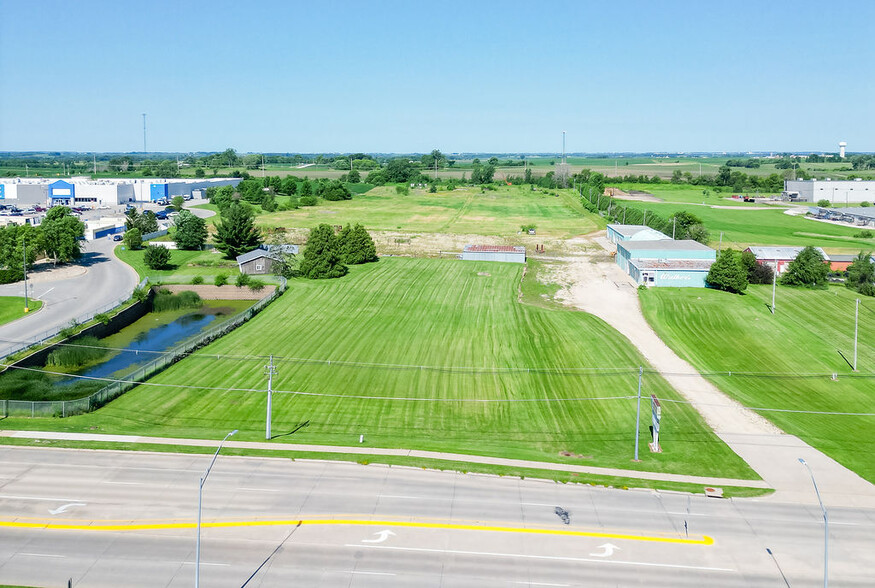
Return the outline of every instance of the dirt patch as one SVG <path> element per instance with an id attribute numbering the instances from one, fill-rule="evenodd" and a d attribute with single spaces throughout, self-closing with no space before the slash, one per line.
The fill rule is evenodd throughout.
<path id="1" fill-rule="evenodd" d="M 50 262 L 43 262 L 34 265 L 33 269 L 28 272 L 27 276 L 28 282 L 33 284 L 57 281 L 77 277 L 86 274 L 88 269 L 84 267 L 76 265 L 66 265 L 54 267 Z"/>

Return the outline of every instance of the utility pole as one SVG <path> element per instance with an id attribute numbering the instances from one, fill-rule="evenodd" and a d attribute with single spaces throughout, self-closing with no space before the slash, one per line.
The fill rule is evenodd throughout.
<path id="1" fill-rule="evenodd" d="M 775 314 L 775 308 L 776 286 L 776 280 L 778 264 L 777 265 L 777 260 L 774 260 L 773 283 L 773 290 L 771 310 L 772 314 Z"/>
<path id="2" fill-rule="evenodd" d="M 272 400 L 272 376 L 277 373 L 273 364 L 272 355 L 270 355 L 269 364 L 265 368 L 265 372 L 268 376 L 267 408 L 266 419 L 266 439 L 271 440 Z"/>
<path id="3" fill-rule="evenodd" d="M 264 156 L 262 153 L 262 176 L 264 179 L 266 171 L 265 164 Z"/>
<path id="4" fill-rule="evenodd" d="M 802 458 L 798 458 L 799 462 L 806 467 L 810 475 L 822 513 L 824 524 L 824 573 L 823 582 L 824 588 L 828 588 L 828 539 L 829 535 L 828 526 L 828 514 L 822 502 L 813 472 L 807 462 Z"/>
<path id="5" fill-rule="evenodd" d="M 641 389 L 642 383 L 643 367 L 639 366 L 638 382 L 637 403 L 636 416 L 635 439 L 634 461 L 639 461 L 639 441 L 640 419 Z"/>
<path id="6" fill-rule="evenodd" d="M 673 230 L 672 237 L 673 241 L 675 239 L 676 225 L 676 217 L 673 216 L 672 218 L 673 224 Z"/>
<path id="7" fill-rule="evenodd" d="M 144 154 L 147 153 L 146 138 L 146 113 L 142 113 L 143 125 L 143 150 Z"/>
<path id="8" fill-rule="evenodd" d="M 93 174 L 97 175 L 96 174 L 97 172 L 96 165 L 96 154 L 93 154 Z"/>
<path id="9" fill-rule="evenodd" d="M 854 345 L 854 357 L 853 368 L 856 373 L 857 370 L 857 351 L 858 329 L 858 318 L 859 312 L 860 298 L 856 299 L 855 312 L 855 322 Z"/>

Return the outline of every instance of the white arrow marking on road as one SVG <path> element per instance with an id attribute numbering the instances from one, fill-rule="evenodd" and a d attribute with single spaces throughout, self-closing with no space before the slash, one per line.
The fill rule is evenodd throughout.
<path id="1" fill-rule="evenodd" d="M 589 556 L 600 557 L 609 557 L 613 554 L 614 550 L 620 550 L 620 548 L 610 543 L 606 543 L 598 547 L 604 551 L 601 553 L 590 553 Z"/>
<path id="2" fill-rule="evenodd" d="M 378 535 L 378 539 L 367 539 L 361 541 L 364 543 L 381 543 L 387 540 L 389 536 L 395 536 L 396 534 L 390 530 L 384 530 L 373 534 Z"/>
<path id="3" fill-rule="evenodd" d="M 53 515 L 63 513 L 68 509 L 72 507 L 79 506 L 86 506 L 86 503 L 77 502 L 75 503 L 69 503 L 61 506 L 56 509 L 50 509 L 48 512 Z"/>

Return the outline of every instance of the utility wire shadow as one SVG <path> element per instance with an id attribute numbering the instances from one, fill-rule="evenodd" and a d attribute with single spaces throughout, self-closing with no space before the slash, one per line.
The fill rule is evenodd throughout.
<path id="1" fill-rule="evenodd" d="M 286 433 L 279 434 L 271 436 L 271 440 L 287 436 L 293 435 L 301 429 L 309 426 L 311 420 L 307 420 L 298 424 L 297 426 L 290 431 Z"/>

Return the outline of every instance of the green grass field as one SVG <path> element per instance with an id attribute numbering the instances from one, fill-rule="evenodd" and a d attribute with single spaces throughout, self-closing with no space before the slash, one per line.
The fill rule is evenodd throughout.
<path id="1" fill-rule="evenodd" d="M 875 249 L 875 238 L 863 239 L 854 237 L 861 229 L 830 224 L 798 216 L 784 214 L 785 207 L 763 210 L 754 204 L 734 203 L 723 198 L 731 193 L 714 194 L 713 190 L 709 196 L 703 197 L 701 187 L 653 184 L 619 184 L 620 188 L 646 191 L 665 200 L 665 203 L 617 201 L 632 207 L 654 212 L 666 218 L 679 211 L 687 211 L 701 218 L 710 232 L 712 246 L 717 246 L 722 230 L 724 246 L 742 249 L 751 245 L 773 245 L 820 246 L 828 251 L 853 253 L 858 251 Z M 732 206 L 733 208 L 714 208 L 714 206 Z M 704 198 L 706 206 L 700 205 Z"/>
<path id="2" fill-rule="evenodd" d="M 260 215 L 257 220 L 259 224 L 271 226 L 300 227 L 311 228 L 320 223 L 336 224 L 361 223 L 369 229 L 378 230 L 465 234 L 512 235 L 518 232 L 522 224 L 536 223 L 539 236 L 568 237 L 588 233 L 605 226 L 601 219 L 585 211 L 571 190 L 531 191 L 527 187 L 503 186 L 496 190 L 483 192 L 478 188 L 461 188 L 451 192 L 441 191 L 433 194 L 422 190 L 413 190 L 406 196 L 398 195 L 393 187 L 380 187 L 347 201 L 335 202 L 320 202 L 318 206 L 289 211 Z"/>
<path id="3" fill-rule="evenodd" d="M 538 307 L 519 302 L 522 265 L 401 258 L 385 258 L 377 263 L 353 267 L 349 276 L 335 280 L 291 280 L 286 293 L 250 322 L 94 413 L 54 422 L 7 418 L 4 427 L 42 427 L 216 439 L 235 427 L 243 440 L 263 439 L 266 393 L 264 370 L 268 353 L 276 356 L 275 390 L 302 392 L 298 395 L 276 393 L 273 400 L 276 442 L 356 445 L 362 433 L 370 446 L 415 448 L 691 474 L 706 474 L 753 479 L 757 476 L 705 426 L 700 416 L 681 403 L 664 412 L 662 454 L 652 454 L 647 450 L 649 404 L 642 406 L 641 463 L 632 463 L 637 369 L 645 361 L 626 340 L 600 320 L 586 313 Z M 675 392 L 657 375 L 645 377 L 643 394 L 677 399 Z M 588 369 L 572 373 L 556 373 L 557 367 L 582 366 Z M 190 389 L 175 387 L 188 384 L 206 388 Z"/>
<path id="4" fill-rule="evenodd" d="M 761 376 L 714 376 L 710 378 L 717 386 L 747 406 L 777 409 L 859 413 L 875 413 L 875 300 L 864 297 L 859 313 L 858 373 L 854 374 L 849 364 L 853 357 L 854 309 L 856 294 L 842 287 L 831 287 L 825 291 L 780 287 L 777 292 L 775 315 L 770 314 L 767 305 L 771 303 L 771 286 L 751 286 L 744 297 L 714 290 L 658 288 L 641 292 L 642 309 L 651 325 L 668 345 L 700 371 L 756 372 Z M 872 433 L 875 416 L 834 416 L 763 411 L 763 415 L 791 434 L 797 435 L 870 481 L 875 481 L 875 437 Z M 839 374 L 836 382 L 825 374 Z"/>
<path id="5" fill-rule="evenodd" d="M 25 302 L 23 297 L 10 297 L 4 296 L 0 298 L 0 325 L 4 324 L 25 316 L 24 308 Z M 39 309 L 42 305 L 41 301 L 32 299 L 28 299 L 28 304 L 29 312 L 33 312 Z"/>
<path id="6" fill-rule="evenodd" d="M 216 250 L 193 251 L 171 250 L 171 256 L 168 269 L 162 270 L 151 270 L 144 262 L 144 249 L 132 251 L 119 244 L 115 249 L 116 256 L 129 265 L 136 271 L 141 279 L 145 276 L 172 279 L 176 281 L 185 280 L 197 275 L 204 276 L 205 282 L 209 282 L 208 277 L 223 273 L 227 274 L 232 278 L 240 272 L 235 261 L 224 259 L 223 255 Z"/>

